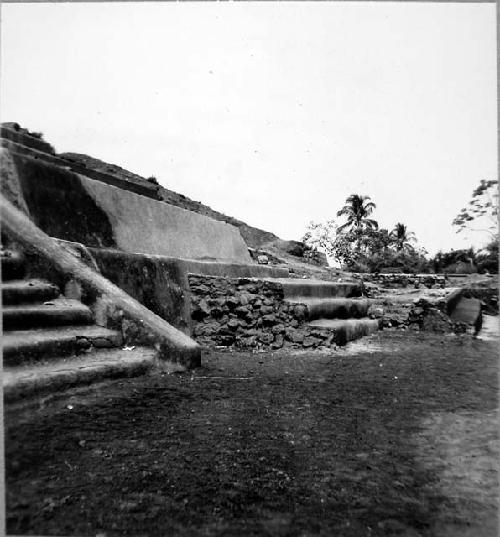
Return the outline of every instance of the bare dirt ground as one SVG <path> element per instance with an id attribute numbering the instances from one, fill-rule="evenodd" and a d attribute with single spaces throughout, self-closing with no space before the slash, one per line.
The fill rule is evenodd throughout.
<path id="1" fill-rule="evenodd" d="M 498 394 L 498 339 L 489 323 L 485 338 L 385 331 L 338 351 L 251 353 L 215 352 L 205 355 L 204 366 L 192 373 L 115 381 L 50 402 L 38 409 L 16 408 L 6 409 L 5 434 L 8 532 L 12 534 L 63 535 L 204 536 L 445 536 L 492 537 L 497 535 L 499 438 L 497 414 Z"/>

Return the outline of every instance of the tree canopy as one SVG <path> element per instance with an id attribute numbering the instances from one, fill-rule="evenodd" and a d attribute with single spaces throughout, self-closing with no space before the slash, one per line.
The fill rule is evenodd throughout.
<path id="1" fill-rule="evenodd" d="M 323 223 L 310 222 L 302 241 L 311 248 L 323 251 L 346 269 L 360 272 L 381 270 L 385 267 L 398 267 L 405 271 L 424 271 L 428 266 L 424 251 L 417 249 L 412 243 L 417 242 L 414 233 L 410 232 L 404 223 L 398 222 L 390 233 L 387 229 L 379 229 L 377 221 L 370 217 L 376 207 L 375 203 L 368 196 L 353 194 L 347 198 L 344 206 L 338 211 L 337 216 L 346 217 L 346 221 L 338 227 L 333 219 Z"/>
<path id="2" fill-rule="evenodd" d="M 411 243 L 416 241 L 415 233 L 408 231 L 408 230 L 406 225 L 400 222 L 398 222 L 393 229 L 390 234 L 391 238 L 395 245 L 397 250 L 399 251 L 407 249 L 412 249 L 413 247 Z"/>
<path id="3" fill-rule="evenodd" d="M 337 217 L 345 216 L 347 219 L 345 223 L 338 228 L 339 232 L 341 232 L 347 229 L 357 229 L 359 230 L 365 228 L 378 229 L 378 221 L 368 218 L 376 207 L 375 203 L 371 202 L 369 196 L 355 194 L 351 194 L 346 200 L 345 204 L 337 213 Z"/>
<path id="4" fill-rule="evenodd" d="M 498 236 L 498 180 L 481 180 L 479 186 L 473 191 L 470 202 L 459 212 L 451 224 L 457 228 L 457 233 L 465 231 L 481 231 L 489 233 L 494 238 Z M 476 227 L 480 224 L 481 228 Z"/>

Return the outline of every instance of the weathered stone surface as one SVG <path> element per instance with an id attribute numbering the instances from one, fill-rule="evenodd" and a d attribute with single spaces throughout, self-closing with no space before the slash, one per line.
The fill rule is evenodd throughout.
<path id="1" fill-rule="evenodd" d="M 267 315 L 265 315 L 262 317 L 263 325 L 266 326 L 272 326 L 272 325 L 276 324 L 277 320 L 275 315 L 271 314 Z"/>
<path id="2" fill-rule="evenodd" d="M 302 343 L 305 348 L 317 346 L 321 341 L 320 339 L 313 336 L 306 336 L 303 341 Z"/>
<path id="3" fill-rule="evenodd" d="M 246 306 L 239 306 L 234 310 L 236 314 L 240 317 L 244 318 L 250 316 L 251 314 L 251 309 Z"/>
<path id="4" fill-rule="evenodd" d="M 264 332 L 259 335 L 259 339 L 262 343 L 267 344 L 271 344 L 274 340 L 274 336 L 271 334 L 267 332 Z"/>
<path id="5" fill-rule="evenodd" d="M 283 347 L 284 342 L 284 338 L 283 335 L 279 334 L 277 335 L 276 336 L 274 341 L 271 345 L 271 347 L 277 349 Z"/>
<path id="6" fill-rule="evenodd" d="M 242 347 L 249 347 L 251 348 L 256 346 L 258 342 L 257 337 L 256 335 L 251 335 L 251 336 L 244 338 L 243 337 L 240 341 Z"/>
<path id="7" fill-rule="evenodd" d="M 240 322 L 239 321 L 235 319 L 231 319 L 227 324 L 227 325 L 230 329 L 235 330 L 240 326 Z"/>
<path id="8" fill-rule="evenodd" d="M 219 345 L 229 346 L 234 345 L 240 348 L 267 348 L 278 349 L 284 346 L 311 348 L 331 346 L 334 340 L 331 330 L 307 326 L 306 321 L 306 307 L 300 304 L 289 304 L 285 302 L 283 289 L 280 284 L 266 280 L 253 280 L 242 278 L 223 278 L 210 276 L 188 275 L 191 292 L 193 335 L 199 343 L 210 346 Z"/>
<path id="9" fill-rule="evenodd" d="M 435 308 L 431 308 L 426 311 L 422 321 L 421 330 L 447 333 L 452 331 L 453 328 L 449 318 L 442 312 Z"/>
<path id="10" fill-rule="evenodd" d="M 451 315 L 451 320 L 458 322 L 462 322 L 470 325 L 474 325 L 481 313 L 481 301 L 475 298 L 462 297 L 456 306 L 454 310 Z"/>
<path id="11" fill-rule="evenodd" d="M 232 310 L 232 309 L 236 308 L 239 304 L 239 300 L 235 297 L 233 296 L 229 296 L 226 301 L 226 304 L 228 308 Z"/>
<path id="12" fill-rule="evenodd" d="M 102 338 L 96 338 L 93 340 L 93 344 L 95 347 L 102 348 L 109 348 L 114 346 L 114 344 L 110 339 Z"/>
<path id="13" fill-rule="evenodd" d="M 373 306 L 369 308 L 368 312 L 368 316 L 371 318 L 382 318 L 384 314 L 384 310 L 383 307 L 379 306 Z"/>
<path id="14" fill-rule="evenodd" d="M 239 295 L 239 301 L 242 306 L 246 306 L 251 302 L 253 295 L 251 294 L 243 293 Z"/>
<path id="15" fill-rule="evenodd" d="M 75 173 L 62 166 L 39 159 L 33 159 L 17 153 L 12 153 L 16 174 L 9 173 L 12 178 L 18 177 L 19 189 L 9 182 L 9 199 L 16 199 L 19 207 L 21 197 L 33 221 L 50 236 L 80 243 L 93 247 L 114 247 L 126 252 L 244 264 L 251 265 L 252 261 L 245 243 L 236 227 L 184 209 Z"/>
<path id="16" fill-rule="evenodd" d="M 452 320 L 433 303 L 425 299 L 418 299 L 408 313 L 406 324 L 413 330 L 422 330 L 440 332 L 450 332 L 454 329 Z"/>
<path id="17" fill-rule="evenodd" d="M 287 333 L 287 338 L 291 340 L 292 342 L 297 343 L 303 343 L 305 336 L 305 335 L 304 331 L 294 330 L 296 331 L 292 330 L 288 332 Z"/>
<path id="18" fill-rule="evenodd" d="M 293 316 L 299 321 L 301 321 L 305 319 L 307 315 L 307 307 L 304 305 L 300 304 L 293 306 Z"/>

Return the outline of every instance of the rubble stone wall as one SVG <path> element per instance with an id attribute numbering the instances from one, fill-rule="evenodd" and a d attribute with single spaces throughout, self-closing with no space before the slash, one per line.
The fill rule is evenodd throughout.
<path id="1" fill-rule="evenodd" d="M 306 323 L 306 306 L 299 304 L 289 304 L 285 302 L 283 288 L 279 283 L 245 278 L 234 278 L 230 279 L 190 274 L 188 277 L 191 294 L 192 337 L 199 343 L 206 346 L 233 346 L 241 348 L 265 348 L 278 349 L 285 346 L 299 348 L 331 347 L 334 343 L 331 331 L 308 327 Z"/>
<path id="2" fill-rule="evenodd" d="M 396 273 L 352 273 L 352 276 L 365 282 L 375 283 L 384 287 L 390 288 L 407 287 L 412 286 L 416 288 L 426 287 L 429 288 L 444 288 L 447 284 L 445 276 L 438 274 L 418 274 Z"/>

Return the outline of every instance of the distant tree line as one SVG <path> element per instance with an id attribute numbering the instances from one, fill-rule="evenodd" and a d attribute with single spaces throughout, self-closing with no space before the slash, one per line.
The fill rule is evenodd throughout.
<path id="1" fill-rule="evenodd" d="M 391 230 L 380 228 L 373 216 L 376 205 L 367 195 L 352 194 L 346 200 L 344 206 L 337 212 L 337 216 L 346 219 L 340 226 L 333 219 L 323 223 L 311 222 L 301 240 L 313 250 L 323 251 L 339 263 L 344 269 L 356 272 L 380 272 L 386 270 L 415 273 L 436 272 L 498 272 L 498 233 L 485 248 L 477 252 L 472 249 L 441 252 L 429 259 L 425 249 L 417 246 L 416 235 L 402 222 L 397 222 Z M 497 182 L 481 182 L 480 187 L 474 191 L 471 208 L 462 211 L 452 224 L 460 227 L 459 231 L 479 218 L 497 216 L 497 208 L 493 197 L 481 204 L 477 200 L 491 189 Z"/>

